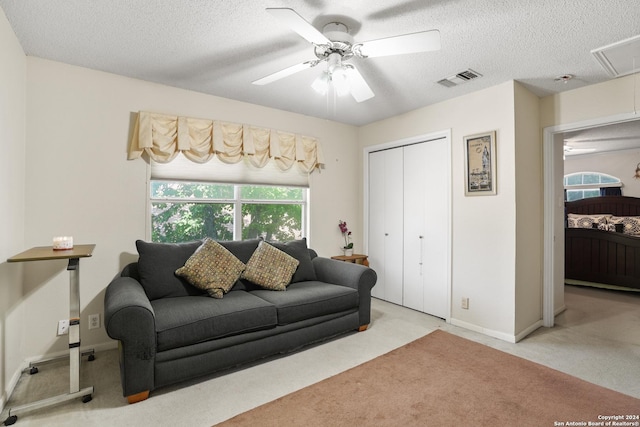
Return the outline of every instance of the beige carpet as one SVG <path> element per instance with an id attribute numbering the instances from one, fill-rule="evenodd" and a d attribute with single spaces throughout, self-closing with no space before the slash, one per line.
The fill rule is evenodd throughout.
<path id="1" fill-rule="evenodd" d="M 239 415 L 217 426 L 229 426 L 405 426 L 409 425 L 432 426 L 553 426 L 562 423 L 603 421 L 599 416 L 640 414 L 640 400 L 587 382 L 563 373 L 439 330 L 359 366 Z"/>

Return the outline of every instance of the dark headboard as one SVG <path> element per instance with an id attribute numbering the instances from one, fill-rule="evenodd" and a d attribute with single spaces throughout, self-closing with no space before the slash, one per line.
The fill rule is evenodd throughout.
<path id="1" fill-rule="evenodd" d="M 566 213 L 585 214 L 611 214 L 615 216 L 640 216 L 640 198 L 624 196 L 603 196 L 578 200 L 565 203 Z"/>

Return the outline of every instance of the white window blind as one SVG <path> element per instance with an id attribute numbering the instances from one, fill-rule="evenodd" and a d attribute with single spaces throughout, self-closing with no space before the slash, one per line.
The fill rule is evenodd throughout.
<path id="1" fill-rule="evenodd" d="M 285 186 L 309 187 L 309 175 L 295 166 L 285 171 L 280 170 L 274 162 L 270 162 L 262 168 L 258 168 L 252 165 L 246 157 L 239 163 L 232 164 L 224 163 L 216 157 L 205 163 L 195 163 L 183 156 L 179 156 L 169 163 L 160 163 L 150 160 L 152 180 L 167 180 L 196 182 L 200 181 L 239 184 L 257 184 L 262 185 Z"/>

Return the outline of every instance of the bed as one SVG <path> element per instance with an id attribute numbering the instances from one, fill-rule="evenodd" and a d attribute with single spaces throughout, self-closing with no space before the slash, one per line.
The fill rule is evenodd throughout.
<path id="1" fill-rule="evenodd" d="M 629 289 L 640 291 L 640 198 L 621 196 L 603 196 L 565 203 L 566 214 L 565 241 L 565 283 Z"/>

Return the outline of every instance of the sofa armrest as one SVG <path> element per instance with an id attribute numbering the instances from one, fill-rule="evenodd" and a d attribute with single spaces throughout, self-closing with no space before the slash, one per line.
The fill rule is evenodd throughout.
<path id="1" fill-rule="evenodd" d="M 155 313 L 141 285 L 136 279 L 129 277 L 115 277 L 106 289 L 104 304 L 105 322 L 106 332 L 110 337 L 119 341 L 120 364 L 123 393 L 125 397 L 152 390 L 154 386 L 154 370 L 156 347 Z"/>
<path id="2" fill-rule="evenodd" d="M 321 257 L 312 258 L 312 262 L 316 272 L 317 280 L 328 283 L 351 287 L 357 290 L 359 294 L 359 317 L 361 329 L 365 327 L 370 323 L 371 299 L 371 291 L 377 280 L 377 274 L 373 269 L 357 264 Z"/>

